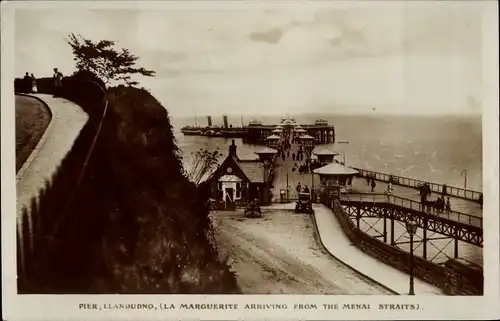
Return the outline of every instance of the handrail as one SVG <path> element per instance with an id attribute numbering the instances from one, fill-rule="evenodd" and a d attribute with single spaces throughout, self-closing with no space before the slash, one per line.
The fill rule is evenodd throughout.
<path id="1" fill-rule="evenodd" d="M 341 194 L 340 199 L 342 201 L 353 201 L 379 203 L 387 203 L 400 206 L 417 211 L 442 218 L 444 218 L 468 225 L 482 228 L 483 224 L 482 217 L 479 217 L 451 210 L 444 210 L 440 213 L 433 211 L 425 210 L 430 208 L 430 207 L 419 202 L 409 199 L 393 195 L 383 194 L 351 193 L 349 194 Z"/>
<path id="2" fill-rule="evenodd" d="M 443 186 L 446 186 L 446 194 L 452 196 L 465 199 L 479 202 L 482 197 L 482 192 L 446 185 L 448 184 L 440 184 L 417 179 L 390 174 L 352 167 L 359 171 L 359 176 L 364 177 L 373 178 L 377 180 L 382 181 L 388 182 L 390 181 L 394 184 L 416 188 L 423 184 L 428 184 L 432 192 L 441 193 L 443 192 Z"/>

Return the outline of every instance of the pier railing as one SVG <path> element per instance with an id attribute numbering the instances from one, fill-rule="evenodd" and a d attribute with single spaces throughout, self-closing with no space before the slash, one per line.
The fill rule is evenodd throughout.
<path id="1" fill-rule="evenodd" d="M 436 209 L 413 200 L 393 195 L 383 194 L 349 193 L 347 194 L 341 194 L 340 199 L 342 201 L 368 202 L 373 203 L 387 203 L 407 208 L 413 210 L 427 213 L 428 214 L 473 226 L 482 228 L 482 218 L 452 210 L 444 210 L 439 213 Z"/>
<path id="2" fill-rule="evenodd" d="M 439 184 L 422 180 L 384 173 L 368 170 L 358 168 L 354 168 L 359 171 L 359 176 L 372 178 L 376 180 L 387 182 L 391 181 L 394 184 L 416 188 L 419 188 L 422 184 L 427 183 L 431 189 L 432 192 L 441 193 L 443 192 L 443 186 L 446 184 Z M 467 189 L 446 185 L 446 193 L 447 195 L 465 199 L 479 202 L 482 197 L 482 192 Z"/>

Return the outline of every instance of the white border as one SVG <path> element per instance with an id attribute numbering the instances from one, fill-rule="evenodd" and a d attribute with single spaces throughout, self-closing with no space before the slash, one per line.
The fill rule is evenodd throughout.
<path id="1" fill-rule="evenodd" d="M 409 296 L 389 297 L 380 296 L 266 295 L 218 296 L 188 296 L 184 295 L 140 296 L 115 295 L 87 296 L 17 295 L 16 287 L 15 224 L 15 201 L 14 114 L 13 80 L 14 76 L 13 52 L 14 42 L 14 8 L 140 8 L 188 10 L 243 10 L 289 6 L 307 9 L 325 7 L 367 6 L 386 7 L 398 5 L 398 1 L 314 2 L 299 1 L 261 2 L 216 2 L 208 1 L 170 2 L 104 1 L 92 2 L 60 1 L 44 2 L 25 1 L 1 3 L 2 50 L 1 55 L 1 101 L 1 166 L 2 262 L 2 298 L 3 318 L 7 320 L 34 319 L 66 320 L 71 319 L 95 320 L 100 319 L 215 319 L 306 319 L 433 319 L 494 319 L 500 317 L 499 265 L 498 150 L 498 15 L 496 1 L 482 1 L 484 17 L 483 32 L 483 120 L 483 188 L 485 201 L 484 208 L 484 253 L 485 294 L 481 297 L 435 297 Z M 238 310 L 158 310 L 154 311 L 118 310 L 109 311 L 79 310 L 78 303 L 128 303 L 236 303 L 240 305 Z M 293 303 L 339 304 L 348 303 L 371 303 L 372 310 L 293 310 Z M 256 311 L 241 309 L 245 303 L 286 303 L 289 309 Z M 419 305 L 419 310 L 396 310 L 378 311 L 378 303 L 410 303 Z"/>

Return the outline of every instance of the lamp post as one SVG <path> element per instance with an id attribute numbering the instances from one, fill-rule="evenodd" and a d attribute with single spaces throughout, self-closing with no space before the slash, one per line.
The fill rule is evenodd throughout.
<path id="1" fill-rule="evenodd" d="M 406 229 L 410 236 L 410 280 L 409 295 L 414 295 L 414 263 L 413 242 L 413 236 L 416 234 L 418 226 L 413 220 L 406 222 Z"/>
<path id="2" fill-rule="evenodd" d="M 467 169 L 466 171 L 465 169 L 461 171 L 461 176 L 465 177 L 464 178 L 464 189 L 467 189 Z"/>

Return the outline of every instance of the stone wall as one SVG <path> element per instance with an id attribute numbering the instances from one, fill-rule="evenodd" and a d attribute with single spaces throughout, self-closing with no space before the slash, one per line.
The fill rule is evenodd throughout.
<path id="1" fill-rule="evenodd" d="M 409 274 L 411 255 L 406 252 L 383 242 L 357 229 L 350 219 L 338 200 L 329 199 L 325 200 L 326 205 L 332 209 L 340 224 L 344 232 L 351 241 L 355 245 L 366 253 L 378 259 L 384 263 Z M 478 282 L 459 273 L 457 269 L 452 269 L 448 267 L 435 264 L 416 256 L 414 258 L 414 275 L 418 278 L 443 289 L 446 294 L 451 295 L 482 295 L 483 289 L 483 282 Z"/>

